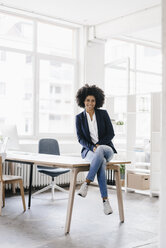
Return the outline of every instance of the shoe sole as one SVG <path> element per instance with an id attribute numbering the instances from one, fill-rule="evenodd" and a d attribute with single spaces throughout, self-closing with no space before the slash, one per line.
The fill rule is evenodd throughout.
<path id="1" fill-rule="evenodd" d="M 111 212 L 106 215 L 109 215 L 113 213 L 114 212 Z"/>
<path id="2" fill-rule="evenodd" d="M 85 194 L 85 196 L 79 193 L 78 194 L 78 195 L 84 198 L 87 196 Z"/>
<path id="3" fill-rule="evenodd" d="M 109 215 L 113 213 L 113 211 L 109 213 L 104 213 L 105 215 Z"/>

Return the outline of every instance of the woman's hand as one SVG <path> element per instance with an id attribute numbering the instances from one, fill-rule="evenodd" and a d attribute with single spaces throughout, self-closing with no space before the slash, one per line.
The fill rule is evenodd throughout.
<path id="1" fill-rule="evenodd" d="M 94 148 L 93 147 L 93 152 L 97 151 L 96 150 L 99 145 L 100 144 L 96 144 Z"/>
<path id="2" fill-rule="evenodd" d="M 94 145 L 93 152 L 95 152 L 97 148 L 96 145 L 95 147 Z"/>

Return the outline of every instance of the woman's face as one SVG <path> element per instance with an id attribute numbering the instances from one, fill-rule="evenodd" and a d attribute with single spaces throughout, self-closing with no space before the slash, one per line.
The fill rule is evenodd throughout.
<path id="1" fill-rule="evenodd" d="M 96 103 L 96 100 L 94 96 L 90 95 L 86 97 L 84 102 L 86 111 L 88 112 L 89 111 L 93 111 L 95 107 Z"/>

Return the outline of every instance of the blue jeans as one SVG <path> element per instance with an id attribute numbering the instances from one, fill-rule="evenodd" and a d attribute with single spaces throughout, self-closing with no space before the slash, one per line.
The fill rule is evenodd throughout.
<path id="1" fill-rule="evenodd" d="M 106 162 L 110 161 L 113 157 L 114 153 L 112 148 L 109 146 L 105 145 L 102 145 L 98 146 L 95 152 L 89 151 L 86 156 L 85 159 L 85 160 L 90 162 L 90 167 L 89 172 L 87 176 L 87 179 L 91 181 L 94 181 L 95 176 L 97 173 L 97 177 L 99 185 L 102 198 L 107 197 L 108 195 L 107 190 L 106 173 L 105 169 L 106 165 Z"/>

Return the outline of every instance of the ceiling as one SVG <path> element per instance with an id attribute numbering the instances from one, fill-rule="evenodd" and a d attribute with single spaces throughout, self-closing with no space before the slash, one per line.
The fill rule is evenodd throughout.
<path id="1" fill-rule="evenodd" d="M 156 26 L 148 29 L 146 29 L 132 33 L 129 36 L 128 34 L 128 38 L 130 38 L 142 41 L 143 42 L 145 41 L 156 43 L 156 45 L 159 44 L 161 44 L 161 26 Z"/>
<path id="2" fill-rule="evenodd" d="M 160 4 L 160 0 L 101 0 L 0 0 L 0 4 L 4 4 L 8 6 L 19 8 L 23 10 L 32 11 L 39 14 L 47 15 L 52 17 L 61 19 L 75 23 L 83 25 L 95 25 L 101 23 L 126 15 L 154 6 Z"/>
<path id="3" fill-rule="evenodd" d="M 160 5 L 161 0 L 99 0 L 0 0 L 0 5 L 11 7 L 30 12 L 47 16 L 77 24 L 84 25 L 95 25 L 99 24 L 133 13 L 150 8 L 154 6 Z M 129 34 L 129 38 L 139 39 L 143 41 L 150 41 L 158 43 L 162 42 L 161 41 L 161 27 L 152 27 L 152 28 L 133 33 Z"/>

